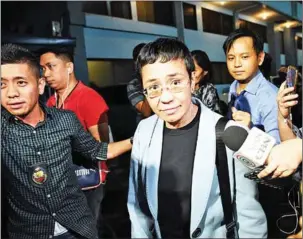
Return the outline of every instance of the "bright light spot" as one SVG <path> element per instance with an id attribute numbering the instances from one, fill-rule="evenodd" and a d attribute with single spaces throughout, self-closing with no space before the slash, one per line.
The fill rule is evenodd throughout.
<path id="1" fill-rule="evenodd" d="M 285 24 L 286 29 L 287 28 L 290 28 L 291 27 L 291 23 L 289 22 Z"/>
<path id="2" fill-rule="evenodd" d="M 261 15 L 262 19 L 265 20 L 268 18 L 269 14 L 267 12 L 263 12 Z"/>

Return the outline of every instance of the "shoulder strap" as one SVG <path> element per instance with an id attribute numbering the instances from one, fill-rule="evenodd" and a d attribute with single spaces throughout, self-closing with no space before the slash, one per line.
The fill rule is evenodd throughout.
<path id="1" fill-rule="evenodd" d="M 218 121 L 216 125 L 216 164 L 219 184 L 224 215 L 224 220 L 226 227 L 227 231 L 226 238 L 235 238 L 235 231 L 236 223 L 234 219 L 233 202 L 232 202 L 230 186 L 229 174 L 227 158 L 225 146 L 224 142 L 222 140 L 222 135 L 224 131 L 226 125 L 228 121 L 228 119 L 222 116 Z"/>

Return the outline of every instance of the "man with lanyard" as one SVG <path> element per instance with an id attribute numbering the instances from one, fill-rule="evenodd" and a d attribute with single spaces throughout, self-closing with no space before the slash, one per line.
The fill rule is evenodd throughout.
<path id="1" fill-rule="evenodd" d="M 74 71 L 73 57 L 68 48 L 62 47 L 58 47 L 56 48 L 45 48 L 39 50 L 40 56 L 40 64 L 43 70 L 45 79 L 50 87 L 55 90 L 55 94 L 50 97 L 47 102 L 47 106 L 70 110 L 76 114 L 82 125 L 96 140 L 104 142 L 109 142 L 109 133 L 107 112 L 109 109 L 102 96 L 92 89 L 83 84 L 81 81 L 77 80 Z M 84 193 L 94 216 L 98 220 L 102 220 L 101 211 L 101 205 L 104 194 L 104 186 L 100 185 L 99 187 L 93 189 L 85 190 Z M 81 155 L 74 153 L 73 156 L 73 161 L 78 164 L 82 165 L 83 163 L 87 168 L 91 165 L 85 165 L 85 161 Z M 108 169 L 104 161 L 102 164 L 102 170 L 106 176 Z M 98 223 L 98 227 L 104 224 L 102 223 Z"/>

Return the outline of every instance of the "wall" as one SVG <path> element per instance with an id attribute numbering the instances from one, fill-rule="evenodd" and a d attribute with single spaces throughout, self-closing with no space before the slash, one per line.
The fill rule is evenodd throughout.
<path id="1" fill-rule="evenodd" d="M 260 1 L 262 2 L 266 5 L 278 11 L 288 15 L 291 16 L 292 11 L 291 10 L 291 1 L 279 1 L 281 2 L 274 1 L 276 2 L 270 1 Z"/>
<path id="2" fill-rule="evenodd" d="M 91 14 L 85 14 L 86 26 L 84 30 L 85 41 L 87 58 L 118 59 L 132 59 L 132 51 L 135 46 L 140 43 L 153 41 L 159 37 L 177 37 L 177 28 L 166 26 L 118 18 Z"/>
<path id="3" fill-rule="evenodd" d="M 143 34 L 128 32 L 124 32 L 111 30 L 99 29 L 85 28 L 84 31 L 87 58 L 92 59 L 90 58 L 111 59 L 132 59 L 132 51 L 134 47 L 138 44 L 142 42 L 148 42 L 152 41 L 161 36 L 162 35 Z"/>
<path id="4" fill-rule="evenodd" d="M 298 50 L 297 48 L 297 65 L 301 65 L 302 67 L 302 59 L 303 51 L 302 50 Z"/>
<path id="5" fill-rule="evenodd" d="M 227 36 L 203 32 L 196 31 L 185 29 L 185 41 L 187 45 L 190 50 L 195 50 L 199 49 L 205 51 L 208 55 L 211 61 L 220 62 L 225 62 L 225 55 L 222 47 L 225 40 Z"/>

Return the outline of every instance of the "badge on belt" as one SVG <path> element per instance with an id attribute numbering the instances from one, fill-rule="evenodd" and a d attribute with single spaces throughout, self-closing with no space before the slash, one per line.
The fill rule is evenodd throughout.
<path id="1" fill-rule="evenodd" d="M 39 164 L 31 165 L 29 168 L 29 179 L 32 184 L 33 185 L 39 187 L 44 187 L 50 175 L 49 176 L 48 168 L 46 163 L 37 163 Z"/>

